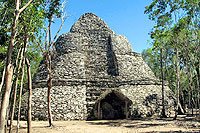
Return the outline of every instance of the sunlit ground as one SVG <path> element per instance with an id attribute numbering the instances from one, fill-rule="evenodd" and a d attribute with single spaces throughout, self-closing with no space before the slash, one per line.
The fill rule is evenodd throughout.
<path id="1" fill-rule="evenodd" d="M 200 122 L 197 120 L 189 120 L 191 119 L 186 120 L 181 118 L 178 119 L 180 120 L 173 121 L 172 118 L 168 118 L 164 120 L 114 120 L 86 121 L 55 121 L 53 122 L 54 126 L 52 127 L 48 127 L 48 122 L 46 121 L 33 121 L 32 124 L 32 129 L 33 133 L 127 133 L 142 132 L 151 133 L 162 132 L 160 133 L 180 132 L 189 133 L 194 132 L 199 133 L 200 131 Z M 21 123 L 20 121 L 20 133 L 25 133 L 27 130 L 27 126 L 26 121 L 22 121 Z M 14 123 L 14 131 L 16 128 L 16 120 Z"/>

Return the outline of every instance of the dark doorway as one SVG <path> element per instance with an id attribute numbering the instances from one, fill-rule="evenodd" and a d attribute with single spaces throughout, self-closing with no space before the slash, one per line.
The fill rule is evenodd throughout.
<path id="1" fill-rule="evenodd" d="M 106 96 L 100 100 L 98 104 L 98 109 L 99 115 L 98 113 L 99 119 L 113 120 L 114 119 L 126 119 L 128 116 L 129 110 L 130 104 L 131 106 L 131 101 L 122 94 L 118 92 L 113 91 L 109 93 Z"/>

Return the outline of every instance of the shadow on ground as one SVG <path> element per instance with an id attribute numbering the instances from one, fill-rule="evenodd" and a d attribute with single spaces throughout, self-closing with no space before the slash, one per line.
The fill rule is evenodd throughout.
<path id="1" fill-rule="evenodd" d="M 33 129 L 36 128 L 34 129 L 41 128 L 45 129 L 48 128 L 53 128 L 55 127 L 43 126 L 35 126 L 31 128 Z M 20 126 L 20 129 L 26 129 L 28 128 L 24 126 Z M 13 126 L 13 130 L 14 128 L 16 131 L 17 127 L 18 126 Z M 9 129 L 9 128 L 8 127 L 8 129 Z"/>
<path id="2" fill-rule="evenodd" d="M 197 124 L 197 122 L 192 120 L 187 120 L 185 121 L 181 119 L 179 120 L 173 120 L 173 118 L 167 118 L 163 119 L 155 119 L 157 120 L 151 119 L 146 119 L 128 120 L 112 120 L 104 121 L 106 120 L 95 121 L 91 121 L 85 122 L 91 125 L 104 125 L 112 127 L 119 127 L 132 128 L 136 128 L 138 129 L 142 128 L 157 127 L 163 127 L 172 125 L 177 127 L 189 129 L 189 128 L 196 129 L 200 129 L 200 124 Z M 174 133 L 181 133 L 181 131 L 177 131 Z M 200 133 L 200 131 L 198 132 Z M 165 133 L 164 131 L 163 133 Z M 189 131 L 188 133 L 190 133 Z"/>
<path id="3" fill-rule="evenodd" d="M 148 121 L 145 119 L 144 121 L 130 120 L 117 120 L 101 121 L 93 121 L 87 122 L 88 124 L 95 125 L 105 125 L 113 127 L 119 127 L 134 128 L 146 128 L 156 126 L 163 126 L 169 124 L 164 122 L 160 123 L 149 123 L 150 121 L 148 123 L 144 123 Z"/>

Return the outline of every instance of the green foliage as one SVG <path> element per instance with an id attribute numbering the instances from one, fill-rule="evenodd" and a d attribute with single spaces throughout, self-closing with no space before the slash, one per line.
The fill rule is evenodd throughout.
<path id="1" fill-rule="evenodd" d="M 49 21 L 50 20 L 54 17 L 52 16 L 55 16 L 59 18 L 60 17 L 61 17 L 60 7 L 61 5 L 60 0 L 49 0 L 51 1 L 46 1 L 45 6 L 46 4 L 46 11 L 45 9 L 46 17 Z"/>
<path id="2" fill-rule="evenodd" d="M 20 47 L 24 44 L 24 41 L 25 37 L 29 37 L 28 47 L 26 55 L 28 57 L 31 59 L 32 72 L 33 74 L 36 70 L 38 65 L 41 59 L 42 55 L 39 49 L 38 48 L 38 43 L 36 42 L 41 42 L 42 38 L 43 38 L 43 34 L 41 29 L 44 28 L 45 21 L 44 0 L 36 0 L 30 4 L 20 15 L 19 21 L 17 25 L 17 33 L 15 43 L 13 60 L 16 60 L 16 57 Z M 0 4 L 0 14 L 1 18 L 0 25 L 0 46 L 1 44 L 0 50 L 0 54 L 1 58 L 0 67 L 1 74 L 2 74 L 4 63 L 3 59 L 4 60 L 6 56 L 7 49 L 10 39 L 10 35 L 13 18 L 14 18 L 13 14 L 15 9 L 15 1 L 10 0 L 6 1 L 5 1 Z M 25 5 L 27 1 L 21 1 L 21 6 Z"/>
<path id="3" fill-rule="evenodd" d="M 156 23 L 151 32 L 151 37 L 153 41 L 152 44 L 152 48 L 143 51 L 142 55 L 144 59 L 148 64 L 152 70 L 153 70 L 157 77 L 161 77 L 161 74 L 158 68 L 160 60 L 159 58 L 160 54 L 160 49 L 163 49 L 163 56 L 164 72 L 165 80 L 167 80 L 171 89 L 174 90 L 176 89 L 175 83 L 176 81 L 176 62 L 177 60 L 180 70 L 180 87 L 181 91 L 189 93 L 193 92 L 200 92 L 195 88 L 200 88 L 197 83 L 200 82 L 199 74 L 200 66 L 200 47 L 199 49 L 200 35 L 200 0 L 179 0 L 181 1 L 174 0 L 154 0 L 150 5 L 145 8 L 145 13 L 148 14 L 149 18 Z M 176 49 L 178 52 L 178 58 L 176 58 L 175 53 Z M 192 88 L 189 87 L 192 85 Z M 192 80 L 190 84 L 191 78 Z"/>
<path id="4" fill-rule="evenodd" d="M 20 15 L 19 20 L 17 26 L 17 32 L 15 42 L 13 61 L 13 62 L 16 60 L 17 54 L 19 51 L 20 47 L 23 47 L 25 40 L 25 38 L 29 37 L 27 51 L 25 56 L 29 58 L 31 65 L 32 77 L 37 70 L 39 64 L 43 57 L 44 52 L 43 54 L 40 48 L 44 48 L 46 46 L 44 46 L 47 40 L 45 40 L 46 31 L 47 23 L 52 23 L 54 17 L 59 18 L 60 18 L 62 14 L 61 7 L 61 1 L 59 0 L 34 0 Z M 0 1 L 0 55 L 0 79 L 3 70 L 5 57 L 6 57 L 7 48 L 10 40 L 10 36 L 12 24 L 13 19 L 14 21 L 15 1 L 11 0 L 6 0 L 8 1 Z M 23 7 L 27 2 L 28 1 L 20 1 L 20 7 Z M 15 67 L 18 64 L 14 64 Z"/>

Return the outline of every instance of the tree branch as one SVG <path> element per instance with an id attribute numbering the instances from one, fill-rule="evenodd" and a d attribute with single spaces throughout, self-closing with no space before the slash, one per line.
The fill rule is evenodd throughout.
<path id="1" fill-rule="evenodd" d="M 19 13 L 20 13 L 24 10 L 31 4 L 33 0 L 29 0 L 29 2 L 20 9 L 19 8 Z"/>
<path id="2" fill-rule="evenodd" d="M 44 54 L 44 51 L 39 42 L 36 40 L 36 42 L 42 53 Z"/>
<path id="3" fill-rule="evenodd" d="M 48 34 L 49 34 L 47 29 L 46 28 L 45 35 L 45 43 L 44 41 L 45 45 L 44 49 L 47 50 L 48 44 Z"/>
<path id="4" fill-rule="evenodd" d="M 1 90 L 3 86 L 4 82 L 5 75 L 6 67 L 4 65 L 3 75 L 2 73 L 2 78 L 0 86 L 0 92 L 1 94 Z"/>
<path id="5" fill-rule="evenodd" d="M 49 39 L 47 45 L 48 43 L 48 47 L 47 51 L 50 51 L 51 43 L 51 30 L 52 18 L 50 18 L 48 28 L 48 34 L 49 32 L 48 36 L 49 34 Z"/>
<path id="6" fill-rule="evenodd" d="M 54 37 L 53 42 L 56 42 L 55 41 L 58 36 L 58 35 L 61 30 L 66 19 L 62 20 L 64 19 L 61 19 L 61 24 L 57 32 L 56 31 L 56 35 Z M 52 44 L 52 45 L 55 44 L 53 43 Z"/>
<path id="7" fill-rule="evenodd" d="M 17 0 L 16 3 L 16 10 L 19 10 L 20 0 Z"/>

